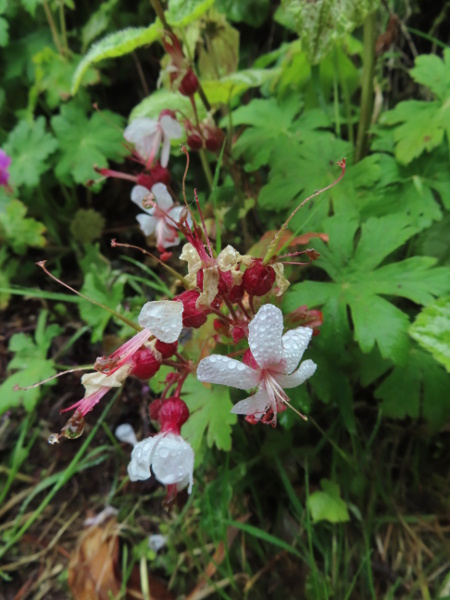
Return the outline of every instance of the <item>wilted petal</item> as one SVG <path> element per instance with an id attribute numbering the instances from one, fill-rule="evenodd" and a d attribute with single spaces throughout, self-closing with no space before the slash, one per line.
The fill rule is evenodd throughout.
<path id="1" fill-rule="evenodd" d="M 271 265 L 275 272 L 276 276 L 276 284 L 278 288 L 276 295 L 281 296 L 286 290 L 289 287 L 290 283 L 284 276 L 284 265 L 281 263 L 275 263 Z"/>
<path id="2" fill-rule="evenodd" d="M 131 481 L 145 480 L 151 477 L 150 466 L 152 450 L 155 444 L 155 437 L 153 438 L 148 438 L 136 444 L 131 455 L 131 460 L 128 466 L 128 473 Z"/>
<path id="3" fill-rule="evenodd" d="M 141 209 L 145 211 L 149 214 L 152 215 L 154 211 L 154 207 L 146 208 L 144 205 L 144 201 L 151 198 L 152 192 L 145 187 L 141 185 L 137 185 L 132 188 L 131 195 L 131 200 Z"/>
<path id="4" fill-rule="evenodd" d="M 308 327 L 299 327 L 295 329 L 288 331 L 282 338 L 283 351 L 282 356 L 284 365 L 284 374 L 290 374 L 297 367 L 307 347 L 312 336 L 313 330 Z"/>
<path id="5" fill-rule="evenodd" d="M 154 233 L 159 222 L 158 218 L 142 213 L 136 216 L 136 220 L 138 221 L 140 228 L 145 236 L 149 236 Z"/>
<path id="6" fill-rule="evenodd" d="M 227 245 L 219 254 L 217 258 L 217 265 L 221 271 L 228 271 L 233 268 L 237 265 L 240 258 L 240 253 L 236 250 L 230 245 Z"/>
<path id="7" fill-rule="evenodd" d="M 231 410 L 231 413 L 246 415 L 255 415 L 257 418 L 265 414 L 270 406 L 270 398 L 265 389 L 261 388 L 253 395 L 235 404 Z"/>
<path id="8" fill-rule="evenodd" d="M 132 367 L 130 364 L 124 364 L 110 375 L 96 371 L 92 373 L 84 374 L 81 379 L 81 383 L 85 387 L 86 395 L 91 395 L 101 388 L 121 387 L 128 376 Z M 139 345 L 143 344 L 149 336 L 147 335 Z"/>
<path id="9" fill-rule="evenodd" d="M 179 245 L 181 241 L 177 230 L 172 226 L 168 225 L 165 219 L 159 219 L 155 231 L 156 235 L 157 247 L 158 249 L 171 247 Z"/>
<path id="10" fill-rule="evenodd" d="M 179 435 L 169 433 L 156 436 L 158 439 L 152 453 L 151 466 L 156 478 L 165 485 L 182 483 L 189 486 L 188 493 L 191 493 L 193 482 L 194 454 L 191 446 Z"/>
<path id="11" fill-rule="evenodd" d="M 249 325 L 249 336 L 248 340 L 251 351 L 256 361 L 260 368 L 274 367 L 278 364 L 282 357 L 282 346 L 283 318 L 281 310 L 270 304 L 266 304 L 261 307 L 258 312 Z"/>
<path id="12" fill-rule="evenodd" d="M 260 373 L 241 362 L 229 357 L 220 355 L 212 355 L 201 360 L 197 370 L 197 378 L 202 382 L 226 385 L 240 389 L 246 390 L 254 387 L 258 384 L 260 377 Z"/>
<path id="13" fill-rule="evenodd" d="M 155 197 L 159 208 L 166 212 L 168 212 L 174 204 L 171 196 L 165 184 L 161 183 L 157 183 L 152 186 L 152 190 L 151 190 Z"/>
<path id="14" fill-rule="evenodd" d="M 274 376 L 276 380 L 281 386 L 283 388 L 293 388 L 298 386 L 305 382 L 309 378 L 316 372 L 317 366 L 313 361 L 308 359 L 303 362 L 297 370 L 293 373 L 289 375 L 276 375 Z"/>
<path id="15" fill-rule="evenodd" d="M 168 138 L 177 139 L 181 138 L 183 134 L 183 130 L 181 126 L 176 119 L 174 119 L 168 115 L 164 115 L 160 120 L 160 125 L 163 131 L 164 135 Z"/>
<path id="16" fill-rule="evenodd" d="M 174 343 L 178 338 L 182 329 L 182 319 L 183 305 L 181 302 L 164 300 L 162 301 L 147 302 L 143 307 L 139 316 L 138 321 L 140 326 L 149 330 L 161 341 L 167 343 Z"/>
<path id="17" fill-rule="evenodd" d="M 200 294 L 195 306 L 198 310 L 209 309 L 218 292 L 219 278 L 219 271 L 217 266 L 206 268 L 203 269 L 203 290 Z"/>

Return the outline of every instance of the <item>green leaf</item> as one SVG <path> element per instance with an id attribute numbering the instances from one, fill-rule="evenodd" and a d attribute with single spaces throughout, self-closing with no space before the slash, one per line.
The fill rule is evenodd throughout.
<path id="1" fill-rule="evenodd" d="M 412 346 L 410 350 L 408 360 L 405 366 L 396 366 L 375 392 L 375 397 L 382 399 L 382 409 L 385 416 L 392 418 L 403 418 L 407 417 L 416 418 L 422 416 L 429 422 L 432 427 L 437 429 L 445 424 L 450 415 L 450 380 L 447 373 L 436 362 L 430 355 Z"/>
<path id="2" fill-rule="evenodd" d="M 252 27 L 257 28 L 261 26 L 268 16 L 270 4 L 269 0 L 216 0 L 215 5 L 218 10 L 226 15 L 229 20 L 236 22 L 243 22 Z"/>
<path id="3" fill-rule="evenodd" d="M 59 142 L 61 153 L 55 169 L 56 176 L 63 182 L 70 186 L 72 180 L 78 183 L 85 183 L 96 176 L 93 166 L 104 167 L 108 166 L 108 159 L 121 162 L 123 156 L 127 154 L 120 129 L 123 125 L 123 119 L 118 115 L 109 111 L 104 111 L 100 114 L 96 112 L 89 119 L 85 114 L 83 108 L 73 101 L 62 106 L 60 114 L 52 118 L 51 123 Z"/>
<path id="4" fill-rule="evenodd" d="M 220 450 L 231 451 L 231 425 L 236 423 L 238 417 L 230 412 L 232 405 L 229 395 L 229 388 L 224 386 L 207 386 L 199 382 L 195 376 L 191 376 L 186 381 L 183 387 L 184 398 L 191 413 L 190 417 L 182 429 L 182 433 L 191 444 L 195 453 L 201 446 L 202 440 L 205 434 L 208 447 L 217 446 Z"/>
<path id="5" fill-rule="evenodd" d="M 340 497 L 340 486 L 326 479 L 322 479 L 320 483 L 323 491 L 317 491 L 313 493 L 308 497 L 307 502 L 308 509 L 310 510 L 313 521 L 317 522 L 325 520 L 331 523 L 339 523 L 346 522 L 350 520 L 346 504 Z"/>
<path id="6" fill-rule="evenodd" d="M 225 16 L 217 11 L 211 11 L 204 20 L 203 25 L 207 33 L 208 43 L 200 46 L 198 53 L 198 67 L 202 80 L 207 79 L 215 80 L 237 72 L 239 61 L 239 32 L 228 23 Z"/>
<path id="7" fill-rule="evenodd" d="M 42 0 L 20 0 L 20 2 L 30 15 L 34 18 L 36 10 L 36 9 L 42 2 Z"/>
<path id="8" fill-rule="evenodd" d="M 302 0 L 282 0 L 281 8 L 275 17 L 284 25 L 296 31 L 301 39 L 302 45 L 311 63 L 316 64 L 330 51 L 335 43 L 356 27 L 362 24 L 365 17 L 370 13 L 376 10 L 380 4 L 379 0 L 317 0 L 313 2 Z"/>
<path id="9" fill-rule="evenodd" d="M 434 358 L 444 366 L 449 373 L 450 371 L 450 296 L 438 299 L 424 308 L 409 329 L 410 334 L 421 346 L 432 354 Z"/>
<path id="10" fill-rule="evenodd" d="M 84 26 L 81 33 L 83 52 L 90 43 L 108 27 L 111 19 L 111 14 L 116 7 L 119 0 L 109 0 L 102 2 L 97 11 L 93 12 Z"/>
<path id="11" fill-rule="evenodd" d="M 450 69 L 450 51 L 448 47 L 444 52 L 444 60 L 434 56 L 420 56 L 416 58 L 415 66 L 411 71 L 412 78 L 428 87 L 437 96 L 437 100 L 430 102 L 411 100 L 401 102 L 392 110 L 385 113 L 379 121 L 384 124 L 393 125 L 400 123 L 394 130 L 394 137 L 396 144 L 395 153 L 398 161 L 406 165 L 425 151 L 430 151 L 441 144 L 445 133 L 450 146 L 450 78 L 448 74 Z"/>
<path id="12" fill-rule="evenodd" d="M 162 88 L 153 92 L 141 101 L 138 105 L 133 108 L 129 118 L 130 122 L 139 117 L 145 117 L 157 119 L 163 109 L 169 109 L 174 111 L 178 111 L 193 121 L 195 116 L 190 98 L 178 93 Z M 196 98 L 197 113 L 200 119 L 206 118 L 206 110 L 202 102 Z"/>
<path id="13" fill-rule="evenodd" d="M 0 17 L 0 47 L 4 47 L 7 46 L 9 39 L 9 25 L 7 21 L 7 20 L 2 17 Z"/>
<path id="14" fill-rule="evenodd" d="M 174 27 L 183 27 L 200 18 L 208 10 L 214 5 L 214 0 L 169 0 L 167 12 L 165 14 L 167 20 L 170 25 Z"/>
<path id="15" fill-rule="evenodd" d="M 224 76 L 219 79 L 211 80 L 202 80 L 202 86 L 210 104 L 226 104 L 238 97 L 251 88 L 260 87 L 265 83 L 269 81 L 277 75 L 279 71 L 276 69 L 246 69 Z"/>
<path id="16" fill-rule="evenodd" d="M 91 299 L 101 303 L 116 311 L 120 310 L 124 295 L 124 288 L 126 281 L 126 275 L 112 271 L 105 265 L 101 268 L 96 264 L 92 264 L 89 272 L 86 272 L 84 282 L 80 292 Z M 92 342 L 97 342 L 102 340 L 104 330 L 112 317 L 112 314 L 101 307 L 82 299 L 79 304 L 80 317 L 92 328 L 91 338 Z"/>
<path id="17" fill-rule="evenodd" d="M 13 199 L 6 207 L 5 211 L 0 213 L 0 241 L 10 246 L 17 254 L 24 254 L 28 246 L 33 247 L 41 248 L 46 244 L 46 240 L 44 236 L 46 229 L 44 225 L 32 218 L 24 218 L 27 212 L 27 208 L 20 200 Z"/>
<path id="18" fill-rule="evenodd" d="M 56 372 L 53 361 L 46 358 L 52 339 L 62 332 L 61 328 L 54 324 L 46 326 L 47 311 L 43 311 L 39 316 L 34 339 L 30 335 L 22 333 L 14 334 L 11 338 L 9 344 L 9 350 L 15 354 L 8 366 L 8 372 L 17 371 L 9 376 L 0 386 L 0 415 L 13 408 L 23 405 L 28 412 L 34 409 L 41 395 L 41 388 L 37 387 L 24 391 L 14 391 L 15 386 L 25 387 L 53 376 Z M 56 382 L 52 381 L 46 385 L 51 385 Z"/>
<path id="19" fill-rule="evenodd" d="M 333 217 L 325 220 L 321 229 L 330 235 L 328 245 L 317 239 L 310 243 L 322 254 L 316 265 L 328 273 L 334 282 L 305 282 L 294 285 L 287 291 L 284 306 L 287 311 L 294 310 L 298 305 L 305 304 L 310 308 L 334 301 L 349 307 L 354 327 L 354 337 L 363 352 L 368 353 L 377 345 L 383 358 L 390 359 L 398 364 L 404 364 L 407 358 L 408 348 L 407 330 L 410 322 L 405 313 L 380 295 L 405 297 L 418 304 L 428 304 L 435 297 L 450 292 L 450 270 L 446 267 L 435 267 L 437 260 L 427 257 L 413 257 L 400 262 L 379 266 L 382 261 L 414 234 L 414 228 L 409 226 L 404 216 L 394 214 L 378 219 L 372 218 L 361 226 L 358 243 L 354 246 L 358 221 L 346 219 L 345 215 Z"/>
<path id="20" fill-rule="evenodd" d="M 11 132 L 5 145 L 4 150 L 8 155 L 12 157 L 12 162 L 10 167 L 11 183 L 16 186 L 23 185 L 30 187 L 34 187 L 39 184 L 40 176 L 50 168 L 47 159 L 58 147 L 58 141 L 50 134 L 45 131 L 46 122 L 43 116 L 41 116 L 31 123 L 22 119 Z"/>
<path id="21" fill-rule="evenodd" d="M 71 91 L 73 95 L 78 91 L 80 84 L 85 73 L 90 66 L 99 62 L 107 58 L 119 57 L 132 52 L 137 48 L 149 45 L 162 37 L 163 29 L 161 22 L 157 21 L 146 28 L 142 27 L 138 28 L 130 28 L 115 32 L 107 36 L 93 45 L 78 66 L 73 78 Z"/>

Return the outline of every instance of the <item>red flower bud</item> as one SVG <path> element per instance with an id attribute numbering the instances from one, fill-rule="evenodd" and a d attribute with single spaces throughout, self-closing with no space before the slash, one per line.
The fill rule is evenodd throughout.
<path id="1" fill-rule="evenodd" d="M 189 419 L 189 410 L 185 402 L 179 398 L 173 397 L 174 398 L 169 398 L 164 401 L 159 411 L 158 419 L 161 425 L 161 432 L 168 432 L 180 434 L 181 426 Z"/>
<path id="2" fill-rule="evenodd" d="M 159 414 L 164 401 L 160 399 L 157 399 L 150 403 L 149 408 L 149 413 L 150 419 L 155 421 L 159 421 Z"/>
<path id="3" fill-rule="evenodd" d="M 198 78 L 190 67 L 180 83 L 179 90 L 182 95 L 190 97 L 193 96 L 198 89 L 199 85 Z"/>
<path id="4" fill-rule="evenodd" d="M 228 297 L 231 302 L 234 303 L 241 300 L 243 298 L 245 291 L 242 283 L 239 286 L 237 285 L 232 286 L 228 293 Z"/>
<path id="5" fill-rule="evenodd" d="M 159 119 L 160 119 L 164 116 L 169 116 L 174 119 L 176 119 L 176 115 L 175 111 L 168 109 L 164 109 L 160 112 Z"/>
<path id="6" fill-rule="evenodd" d="M 263 265 L 261 260 L 255 260 L 251 266 L 246 269 L 243 276 L 243 286 L 246 292 L 254 296 L 262 296 L 268 293 L 271 289 L 275 281 L 276 275 L 274 269 L 270 266 Z"/>
<path id="7" fill-rule="evenodd" d="M 132 369 L 130 374 L 145 380 L 151 378 L 160 369 L 160 363 L 154 355 L 151 349 L 144 347 L 135 352 L 133 356 Z"/>
<path id="8" fill-rule="evenodd" d="M 192 150 L 197 151 L 203 148 L 204 144 L 204 140 L 203 139 L 199 133 L 195 131 L 192 132 L 192 133 L 187 136 L 187 143 Z"/>
<path id="9" fill-rule="evenodd" d="M 212 128 L 208 128 L 206 133 L 205 140 L 206 148 L 211 152 L 215 153 L 220 151 L 223 145 L 224 140 L 225 136 L 222 130 L 216 127 Z"/>
<path id="10" fill-rule="evenodd" d="M 232 337 L 235 344 L 239 343 L 246 335 L 246 331 L 242 327 L 236 326 L 232 328 Z"/>
<path id="11" fill-rule="evenodd" d="M 155 348 L 161 355 L 163 359 L 170 358 L 177 350 L 178 345 L 178 341 L 171 343 L 165 343 L 159 340 L 157 340 L 155 344 Z"/>
<path id="12" fill-rule="evenodd" d="M 186 291 L 179 295 L 174 297 L 175 302 L 176 301 L 182 302 L 184 307 L 182 318 L 183 318 L 183 326 L 185 327 L 200 328 L 207 320 L 208 311 L 202 311 L 197 309 L 196 304 L 200 294 L 194 290 L 190 291 Z"/>

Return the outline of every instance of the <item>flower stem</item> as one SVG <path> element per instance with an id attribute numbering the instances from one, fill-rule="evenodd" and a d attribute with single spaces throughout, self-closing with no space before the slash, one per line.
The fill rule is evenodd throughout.
<path id="1" fill-rule="evenodd" d="M 364 23 L 363 44 L 363 72 L 360 113 L 354 159 L 354 163 L 359 162 L 367 154 L 368 146 L 368 130 L 370 125 L 373 108 L 373 97 L 374 93 L 373 84 L 375 55 L 374 57 L 376 26 L 376 15 L 374 11 L 366 17 Z"/>

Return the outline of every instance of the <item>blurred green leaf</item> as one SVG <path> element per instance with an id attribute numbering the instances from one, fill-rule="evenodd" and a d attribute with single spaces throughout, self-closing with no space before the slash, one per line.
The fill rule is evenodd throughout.
<path id="1" fill-rule="evenodd" d="M 311 513 L 312 518 L 314 522 L 325 521 L 332 523 L 339 523 L 346 522 L 350 520 L 346 504 L 340 497 L 340 489 L 339 485 L 323 478 L 320 483 L 323 491 L 317 491 L 312 493 L 307 500 L 307 505 Z"/>
<path id="2" fill-rule="evenodd" d="M 38 185 L 41 175 L 48 170 L 51 166 L 47 160 L 50 155 L 55 151 L 58 146 L 58 141 L 49 133 L 45 131 L 46 127 L 45 117 L 39 116 L 36 120 L 30 123 L 22 119 L 10 133 L 3 149 L 8 155 L 12 157 L 12 162 L 10 167 L 11 183 L 16 186 L 25 185 L 29 187 L 33 187 Z"/>
<path id="3" fill-rule="evenodd" d="M 165 15 L 169 24 L 175 27 L 183 27 L 198 19 L 208 10 L 214 5 L 214 0 L 169 0 L 168 5 L 168 9 Z"/>
<path id="4" fill-rule="evenodd" d="M 46 229 L 44 225 L 32 218 L 24 218 L 27 212 L 27 208 L 20 200 L 13 199 L 6 207 L 4 212 L 0 212 L 0 241 L 10 246 L 17 254 L 24 254 L 28 246 L 41 248 L 46 244 L 46 240 L 44 236 Z"/>
<path id="5" fill-rule="evenodd" d="M 447 371 L 450 372 L 450 296 L 439 299 L 425 307 L 419 314 L 409 330 L 410 335 L 425 349 L 428 350 L 439 363 L 443 364 Z"/>

